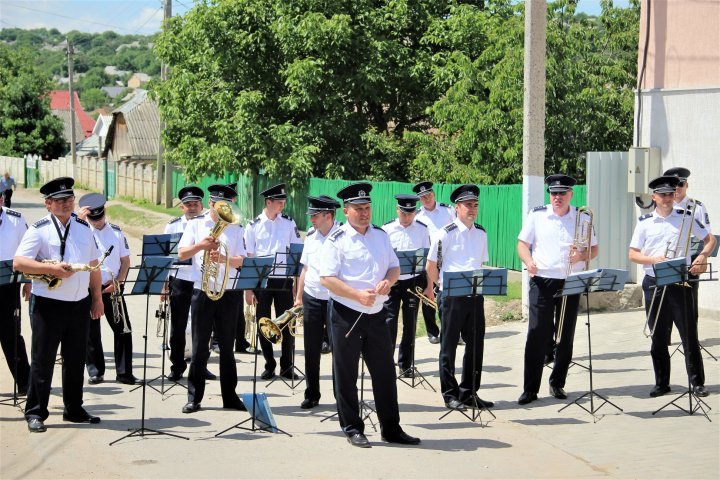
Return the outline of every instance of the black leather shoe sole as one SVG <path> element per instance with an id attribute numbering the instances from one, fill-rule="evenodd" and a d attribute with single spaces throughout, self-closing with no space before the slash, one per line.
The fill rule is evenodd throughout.
<path id="1" fill-rule="evenodd" d="M 662 386 L 655 386 L 651 391 L 649 395 L 651 396 L 649 397 L 657 397 L 662 396 L 671 391 L 670 387 L 668 386 L 660 387 Z"/>
<path id="2" fill-rule="evenodd" d="M 274 371 L 266 370 L 261 374 L 261 377 L 259 377 L 263 380 L 269 380 L 275 377 L 275 373 Z"/>
<path id="3" fill-rule="evenodd" d="M 129 385 L 134 385 L 137 383 L 137 379 L 135 377 L 123 376 L 119 376 L 117 377 L 116 378 L 116 382 Z"/>
<path id="4" fill-rule="evenodd" d="M 45 432 L 47 429 L 42 420 L 38 419 L 31 419 L 27 421 L 28 427 L 29 432 L 38 433 Z"/>
<path id="5" fill-rule="evenodd" d="M 353 446 L 361 448 L 370 448 L 371 446 L 368 440 L 364 434 L 360 434 L 358 433 L 347 437 L 348 442 Z"/>
<path id="6" fill-rule="evenodd" d="M 419 438 L 410 436 L 404 433 L 396 436 L 388 436 L 390 437 L 383 436 L 382 439 L 389 443 L 401 444 L 406 445 L 417 445 L 421 443 L 421 441 Z"/>
<path id="7" fill-rule="evenodd" d="M 524 392 L 520 397 L 518 400 L 518 404 L 523 405 L 525 405 L 530 403 L 538 399 L 537 394 L 534 393 Z"/>
<path id="8" fill-rule="evenodd" d="M 305 409 L 311 409 L 315 407 L 319 404 L 319 401 L 317 400 L 305 399 L 301 404 L 300 408 Z"/>
<path id="9" fill-rule="evenodd" d="M 89 414 L 77 416 L 70 416 L 63 413 L 63 420 L 68 421 L 74 423 L 80 423 L 97 424 L 101 421 L 100 417 L 94 416 Z"/>
<path id="10" fill-rule="evenodd" d="M 552 396 L 557 399 L 567 399 L 567 395 L 565 391 L 562 388 L 550 386 L 549 392 L 551 396 Z"/>
<path id="11" fill-rule="evenodd" d="M 173 372 L 166 376 L 169 381 L 177 382 L 183 378 L 183 376 L 182 374 L 178 374 Z"/>
<path id="12" fill-rule="evenodd" d="M 182 413 L 193 413 L 198 411 L 201 409 L 201 405 L 190 402 L 189 401 L 182 409 Z"/>

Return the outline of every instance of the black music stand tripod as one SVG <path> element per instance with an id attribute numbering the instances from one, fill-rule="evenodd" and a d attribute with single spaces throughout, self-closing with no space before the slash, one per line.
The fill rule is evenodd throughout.
<path id="1" fill-rule="evenodd" d="M 144 437 L 150 435 L 164 435 L 189 440 L 189 438 L 174 434 L 152 429 L 145 427 L 145 415 L 147 376 L 148 325 L 149 319 L 149 300 L 151 295 L 161 295 L 165 284 L 172 268 L 173 257 L 145 257 L 140 267 L 137 267 L 138 273 L 132 291 L 129 295 L 146 295 L 144 345 L 143 376 L 143 383 L 137 388 L 142 388 L 141 413 L 141 424 L 139 428 L 131 429 L 130 433 L 110 443 L 112 445 L 124 439 L 137 436 Z"/>
<path id="2" fill-rule="evenodd" d="M 415 360 L 416 332 L 418 313 L 422 302 L 418 296 L 417 306 L 412 310 L 413 320 L 413 333 L 411 347 L 412 356 L 411 359 L 411 367 L 403 370 L 396 378 L 410 387 L 414 388 L 423 384 L 427 384 L 434 393 L 436 391 L 426 378 L 416 367 Z M 429 249 L 421 248 L 421 249 L 409 251 L 396 251 L 400 264 L 400 274 L 411 274 L 413 279 L 412 294 L 416 295 L 416 286 L 417 276 L 425 271 L 424 267 L 427 255 Z M 396 339 L 392 339 L 394 345 Z M 408 382 L 408 376 L 411 380 Z M 399 312 L 398 313 L 398 322 L 399 320 Z"/>
<path id="3" fill-rule="evenodd" d="M 18 366 L 18 330 L 21 319 L 20 314 L 20 291 L 16 296 L 14 293 L 15 306 L 12 317 L 13 325 L 13 391 L 12 397 L 0 400 L 0 405 L 7 405 L 21 408 L 21 404 L 25 401 L 19 401 L 17 378 Z M 27 283 L 27 280 L 20 280 L 20 272 L 13 271 L 12 260 L 4 260 L 0 262 L 0 285 L 19 285 L 23 283 Z"/>
<path id="4" fill-rule="evenodd" d="M 283 271 L 281 278 L 284 278 L 283 287 L 287 285 L 291 278 L 296 280 L 300 274 L 301 268 L 300 260 L 303 248 L 303 244 L 290 244 L 285 253 L 276 253 L 273 271 L 275 278 L 278 278 L 278 271 Z M 283 370 L 265 386 L 268 387 L 278 380 L 281 381 L 295 393 L 295 389 L 305 381 L 305 373 L 295 365 L 296 349 L 296 339 L 293 338 L 292 352 L 291 356 L 292 362 L 291 366 Z M 285 334 L 291 335 L 289 325 Z M 283 255 L 285 259 L 283 262 L 277 255 Z M 287 290 L 286 287 L 279 290 Z"/>
<path id="5" fill-rule="evenodd" d="M 244 257 L 242 266 L 237 272 L 237 276 L 232 279 L 232 290 L 255 290 L 266 287 L 268 276 L 272 269 L 273 257 Z M 257 386 L 257 366 L 258 362 L 259 348 L 256 348 L 254 355 L 254 368 L 252 380 L 252 405 L 248 410 L 251 414 L 250 418 L 246 419 L 223 430 L 215 435 L 215 438 L 235 428 L 252 432 L 262 431 L 270 433 L 282 433 L 292 437 L 292 435 L 285 431 L 257 417 L 260 405 L 258 401 Z M 255 331 L 256 341 L 256 345 L 259 345 L 260 337 L 259 327 Z M 250 426 L 243 426 L 249 422 Z"/>
<path id="6" fill-rule="evenodd" d="M 469 414 L 464 410 L 452 409 L 441 416 L 439 420 L 443 419 L 454 412 L 460 413 L 473 423 L 479 419 L 482 427 L 481 411 L 486 411 L 495 419 L 496 417 L 490 409 L 480 404 L 477 392 L 480 386 L 476 383 L 480 373 L 477 368 L 476 347 L 474 343 L 476 339 L 477 319 L 477 312 L 476 301 L 478 296 L 495 296 L 507 294 L 507 269 L 480 269 L 475 271 L 453 272 L 443 272 L 443 297 L 472 297 L 472 336 L 473 340 L 472 375 L 472 390 L 471 413 Z"/>
<path id="7" fill-rule="evenodd" d="M 562 290 L 558 296 L 566 297 L 572 295 L 584 294 L 586 301 L 586 320 L 588 344 L 588 364 L 587 369 L 589 373 L 589 386 L 590 390 L 584 393 L 574 400 L 558 410 L 559 413 L 571 406 L 576 405 L 592 415 L 594 423 L 597 417 L 595 413 L 607 403 L 623 413 L 623 410 L 605 397 L 593 389 L 593 375 L 589 296 L 589 292 L 617 291 L 622 290 L 627 280 L 627 271 L 622 270 L 600 269 L 594 271 L 569 275 L 566 279 Z M 579 403 L 584 397 L 589 397 L 590 403 L 590 409 Z M 603 401 L 596 408 L 594 397 L 597 397 Z"/>
<path id="8" fill-rule="evenodd" d="M 688 322 L 695 320 L 688 319 L 687 312 L 687 289 L 691 288 L 688 283 L 688 268 L 685 257 L 679 257 L 679 258 L 652 265 L 656 275 L 656 289 L 662 286 L 665 288 L 670 285 L 679 285 L 683 286 L 683 312 L 682 321 L 685 326 L 685 336 L 687 342 L 693 341 L 689 338 Z M 709 417 L 708 412 L 711 408 L 707 403 L 695 394 L 689 372 L 688 375 L 688 387 L 686 391 L 672 399 L 672 400 L 653 412 L 652 416 L 672 405 L 690 416 L 699 411 L 708 421 L 712 421 Z M 686 408 L 676 402 L 687 396 L 688 398 L 688 407 Z M 704 281 L 715 281 L 715 279 L 710 278 Z M 710 272 L 712 277 L 712 269 L 710 265 Z M 659 304 L 656 308 L 662 307 Z M 691 281 L 701 281 L 699 279 Z M 651 309 L 650 316 L 653 313 Z"/>

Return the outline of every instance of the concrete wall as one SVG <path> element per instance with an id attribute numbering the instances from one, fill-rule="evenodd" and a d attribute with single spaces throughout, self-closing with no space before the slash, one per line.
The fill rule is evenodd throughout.
<path id="1" fill-rule="evenodd" d="M 9 157 L 5 156 L 0 156 L 0 177 L 6 170 L 18 185 L 18 187 L 25 185 L 25 177 L 24 158 Z"/>

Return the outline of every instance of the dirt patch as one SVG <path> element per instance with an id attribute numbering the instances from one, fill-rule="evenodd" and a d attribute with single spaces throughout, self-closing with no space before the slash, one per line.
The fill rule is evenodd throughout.
<path id="1" fill-rule="evenodd" d="M 518 299 L 501 302 L 495 301 L 487 297 L 485 299 L 485 313 L 486 325 L 487 327 L 501 325 L 508 322 L 513 322 L 522 320 L 522 302 Z"/>

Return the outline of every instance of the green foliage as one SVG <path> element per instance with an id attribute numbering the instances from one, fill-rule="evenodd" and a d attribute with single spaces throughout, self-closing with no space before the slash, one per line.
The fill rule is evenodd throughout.
<path id="1" fill-rule="evenodd" d="M 65 143 L 62 136 L 62 122 L 52 115 L 49 108 L 49 97 L 50 83 L 32 63 L 32 56 L 26 52 L 12 50 L 4 45 L 0 45 L 0 155 L 19 156 L 31 153 L 54 158 L 63 153 Z"/>
<path id="2" fill-rule="evenodd" d="M 91 111 L 105 105 L 110 101 L 106 93 L 98 88 L 91 88 L 83 91 L 80 97 L 81 103 L 86 110 Z"/>

